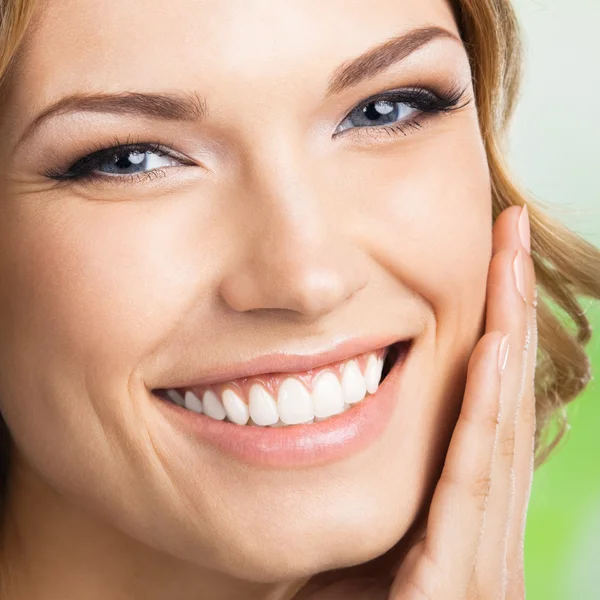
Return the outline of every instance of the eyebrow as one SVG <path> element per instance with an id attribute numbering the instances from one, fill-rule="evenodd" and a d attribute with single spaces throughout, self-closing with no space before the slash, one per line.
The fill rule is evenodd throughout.
<path id="1" fill-rule="evenodd" d="M 78 93 L 64 97 L 43 110 L 27 127 L 19 140 L 18 145 L 45 121 L 60 114 L 86 112 L 139 115 L 153 119 L 177 121 L 195 121 L 204 120 L 208 115 L 208 106 L 205 98 L 194 92 L 188 94 L 174 93 L 149 93 L 124 91 L 113 93 Z M 377 75 L 391 66 L 401 61 L 426 44 L 437 38 L 450 38 L 462 43 L 459 37 L 444 28 L 433 26 L 413 30 L 390 39 L 369 49 L 358 57 L 344 63 L 334 70 L 329 80 L 326 97 L 339 93 Z"/>
<path id="2" fill-rule="evenodd" d="M 368 50 L 358 57 L 339 66 L 331 76 L 326 96 L 338 93 L 374 76 L 406 58 L 418 49 L 437 38 L 450 38 L 462 44 L 461 39 L 446 29 L 435 26 L 431 26 L 410 31 L 402 35 L 394 37 Z"/>

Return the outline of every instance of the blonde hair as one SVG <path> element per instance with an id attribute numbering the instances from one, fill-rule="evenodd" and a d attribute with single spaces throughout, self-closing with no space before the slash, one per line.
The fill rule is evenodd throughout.
<path id="1" fill-rule="evenodd" d="M 511 179 L 504 162 L 502 149 L 507 126 L 517 100 L 521 69 L 521 50 L 518 24 L 509 0 L 450 0 L 470 59 L 481 130 L 487 153 L 492 184 L 493 219 L 508 207 L 527 203 L 531 220 L 532 250 L 538 284 L 538 355 L 535 381 L 537 426 L 535 442 L 536 468 L 542 464 L 563 436 L 568 426 L 565 407 L 583 391 L 591 378 L 590 363 L 584 348 L 591 337 L 591 327 L 579 300 L 584 296 L 600 300 L 600 251 L 553 219 L 526 198 Z M 18 50 L 30 23 L 36 0 L 0 0 L 0 92 L 6 83 Z M 0 417 L 0 489 L 6 477 L 9 445 L 8 432 Z M 553 421 L 559 426 L 554 436 L 548 436 Z"/>

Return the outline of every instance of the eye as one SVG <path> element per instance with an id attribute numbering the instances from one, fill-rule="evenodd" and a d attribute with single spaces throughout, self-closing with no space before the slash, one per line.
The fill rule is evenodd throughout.
<path id="1" fill-rule="evenodd" d="M 397 132 L 406 134 L 407 130 L 411 128 L 418 129 L 420 125 L 420 119 L 427 115 L 431 116 L 455 110 L 469 104 L 470 100 L 458 105 L 467 88 L 454 88 L 445 92 L 436 92 L 423 88 L 408 88 L 385 92 L 368 98 L 350 112 L 335 130 L 334 135 L 338 135 L 348 130 L 359 129 L 381 130 L 387 132 Z"/>
<path id="2" fill-rule="evenodd" d="M 44 175 L 56 180 L 105 180 L 122 181 L 164 175 L 164 171 L 169 168 L 194 164 L 189 159 L 163 147 L 157 144 L 149 143 L 140 143 L 136 144 L 118 144 L 109 148 L 102 148 L 78 160 L 65 171 L 60 172 L 52 171 Z"/>
<path id="3" fill-rule="evenodd" d="M 336 133 L 352 128 L 359 127 L 368 127 L 392 124 L 405 119 L 419 112 L 419 109 L 414 108 L 403 102 L 395 102 L 388 100 L 372 101 L 355 109 L 345 118 L 336 131 Z"/>
<path id="4" fill-rule="evenodd" d="M 177 166 L 179 163 L 170 156 L 151 150 L 142 151 L 136 150 L 131 151 L 126 149 L 115 151 L 108 159 L 103 162 L 98 161 L 98 165 L 93 171 L 106 174 L 114 175 L 118 175 L 140 173 L 166 167 Z"/>

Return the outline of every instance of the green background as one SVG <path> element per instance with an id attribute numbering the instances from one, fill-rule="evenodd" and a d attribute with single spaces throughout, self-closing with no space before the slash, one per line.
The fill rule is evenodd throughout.
<path id="1" fill-rule="evenodd" d="M 600 387 L 594 379 L 586 392 L 569 406 L 568 412 L 571 428 L 549 459 L 535 473 L 528 515 L 525 544 L 525 574 L 528 600 L 600 600 Z M 596 327 L 592 351 L 593 372 L 597 375 L 600 371 L 600 311 L 596 305 L 588 310 Z"/>
<path id="2" fill-rule="evenodd" d="M 519 181 L 536 201 L 588 240 L 600 247 L 600 104 L 597 99 L 600 95 L 600 0 L 513 0 L 524 34 L 526 55 L 525 76 L 523 92 L 511 133 L 510 161 Z M 525 544 L 525 574 L 528 600 L 600 600 L 600 385 L 596 380 L 600 371 L 600 306 L 586 301 L 587 313 L 596 329 L 588 348 L 595 377 L 586 392 L 569 406 L 568 413 L 571 429 L 547 462 L 535 474 L 529 508 Z"/>

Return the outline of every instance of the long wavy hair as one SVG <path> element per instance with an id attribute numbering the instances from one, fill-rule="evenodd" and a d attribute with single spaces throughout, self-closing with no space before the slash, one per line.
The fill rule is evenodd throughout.
<path id="1" fill-rule="evenodd" d="M 600 299 L 600 250 L 580 237 L 552 218 L 526 197 L 510 177 L 503 158 L 503 149 L 507 127 L 517 101 L 521 74 L 521 45 L 518 25 L 510 0 L 450 0 L 460 32 L 470 60 L 481 131 L 486 149 L 492 184 L 493 219 L 509 206 L 527 204 L 530 216 L 532 253 L 538 284 L 538 351 L 535 381 L 537 427 L 535 438 L 535 468 L 539 467 L 554 449 L 568 428 L 566 405 L 575 399 L 586 387 L 591 377 L 590 363 L 585 348 L 593 333 L 581 302 L 585 298 Z M 9 81 L 18 53 L 40 0 L 0 0 L 0 99 Z M 8 480 L 10 457 L 10 434 L 0 414 L 0 511 Z"/>

